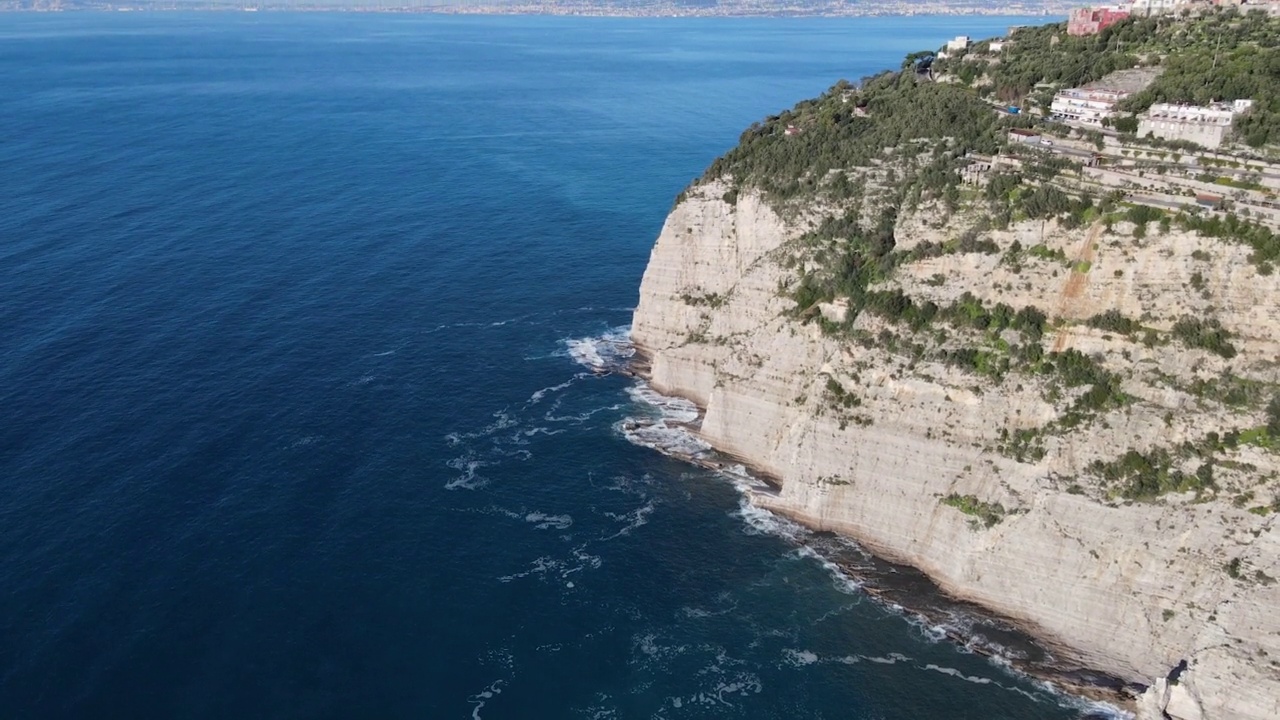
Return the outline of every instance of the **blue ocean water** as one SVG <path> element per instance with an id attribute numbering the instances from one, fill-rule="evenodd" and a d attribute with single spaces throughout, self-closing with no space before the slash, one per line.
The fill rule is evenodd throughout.
<path id="1" fill-rule="evenodd" d="M 941 631 L 869 596 L 823 556 L 854 546 L 806 532 L 744 506 L 731 482 L 628 441 L 624 420 L 652 412 L 628 377 L 591 371 L 622 343 L 649 250 L 673 197 L 751 122 L 845 78 L 856 79 L 960 33 L 986 37 L 1027 19 L 633 20 L 175 13 L 0 15 L 0 406 L 0 718 L 723 718 L 992 719 L 1077 718 L 1091 708 L 938 637 Z"/>

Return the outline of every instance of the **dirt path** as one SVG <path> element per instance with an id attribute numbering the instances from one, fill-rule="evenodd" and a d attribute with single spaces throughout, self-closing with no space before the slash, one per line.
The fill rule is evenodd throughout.
<path id="1" fill-rule="evenodd" d="M 1071 261 L 1071 265 L 1065 285 L 1059 295 L 1054 318 L 1076 319 L 1073 312 L 1078 301 L 1083 295 L 1088 283 L 1089 273 L 1078 270 L 1082 263 L 1092 264 L 1095 256 L 1096 241 L 1100 236 L 1104 227 L 1101 221 L 1097 221 L 1090 228 L 1085 238 L 1077 248 Z M 1068 328 L 1063 328 L 1056 336 L 1052 350 L 1058 353 L 1068 348 L 1073 332 Z"/>

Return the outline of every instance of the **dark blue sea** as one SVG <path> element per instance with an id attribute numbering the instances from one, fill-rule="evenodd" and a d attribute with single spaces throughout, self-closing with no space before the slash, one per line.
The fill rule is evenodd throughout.
<path id="1" fill-rule="evenodd" d="M 675 195 L 755 119 L 961 33 L 985 37 L 1028 19 L 668 20 L 420 17 L 352 14 L 0 14 L 0 719 L 73 718 L 834 718 L 877 720 L 1065 720 L 1100 710 L 942 637 L 946 628 L 895 601 L 877 600 L 832 557 L 860 557 L 853 543 L 809 533 L 744 505 L 731 480 L 681 463 L 628 438 L 625 420 L 661 413 L 623 373 L 596 373 L 623 359 L 627 326 L 650 248 Z"/>

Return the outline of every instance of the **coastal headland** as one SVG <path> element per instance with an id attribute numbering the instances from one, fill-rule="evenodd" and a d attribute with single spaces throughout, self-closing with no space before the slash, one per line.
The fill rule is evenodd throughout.
<path id="1" fill-rule="evenodd" d="M 1273 527 L 1280 507 L 1280 278 L 1278 113 L 1276 16 L 1205 7 L 1184 14 L 1133 14 L 1081 32 L 1064 24 L 1015 29 L 1006 37 L 975 42 L 967 37 L 907 57 L 898 69 L 833 88 L 755 125 L 678 198 L 655 245 L 642 284 L 631 334 L 654 389 L 691 400 L 704 410 L 693 429 L 717 450 L 769 475 L 779 487 L 750 493 L 758 505 L 818 529 L 849 535 L 880 556 L 918 568 L 948 594 L 1008 617 L 1081 665 L 1130 683 L 1131 706 L 1141 718 L 1248 720 L 1280 717 L 1280 540 Z"/>

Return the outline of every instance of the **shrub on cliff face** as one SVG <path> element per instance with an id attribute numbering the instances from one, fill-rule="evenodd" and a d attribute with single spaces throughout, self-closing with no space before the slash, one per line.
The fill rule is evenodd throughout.
<path id="1" fill-rule="evenodd" d="M 1219 355 L 1224 358 L 1231 359 L 1236 355 L 1236 350 L 1229 340 L 1229 335 L 1216 319 L 1202 320 L 1188 316 L 1184 316 L 1176 322 L 1172 329 L 1173 336 L 1189 347 L 1204 349 Z"/>
<path id="2" fill-rule="evenodd" d="M 1149 501 L 1168 493 L 1206 490 L 1215 487 L 1212 457 L 1200 464 L 1195 473 L 1188 474 L 1177 468 L 1179 458 L 1164 448 L 1156 448 L 1146 453 L 1130 450 L 1120 457 L 1110 462 L 1096 461 L 1090 465 L 1090 470 L 1097 475 L 1119 496 L 1129 500 Z"/>
<path id="3" fill-rule="evenodd" d="M 985 527 L 990 528 L 997 524 L 1004 519 L 1007 511 L 1001 504 L 984 502 L 973 495 L 962 495 L 951 493 L 940 500 L 941 504 L 955 508 L 967 515 L 972 516 Z"/>
<path id="4" fill-rule="evenodd" d="M 1124 335 L 1130 335 L 1136 333 L 1142 329 L 1141 324 L 1125 316 L 1117 310 L 1113 309 L 1100 314 L 1095 315 L 1087 320 L 1086 324 L 1094 328 L 1109 332 L 1113 332 Z"/>

